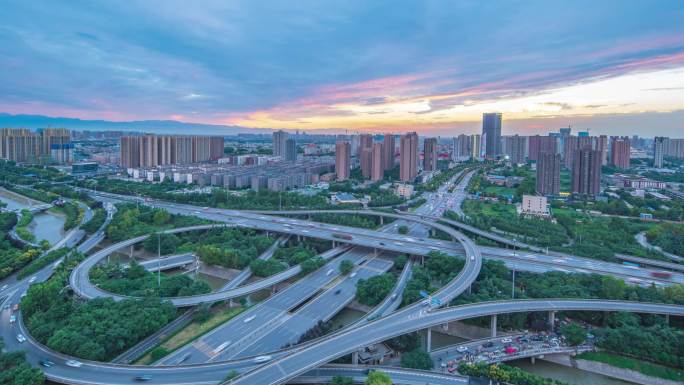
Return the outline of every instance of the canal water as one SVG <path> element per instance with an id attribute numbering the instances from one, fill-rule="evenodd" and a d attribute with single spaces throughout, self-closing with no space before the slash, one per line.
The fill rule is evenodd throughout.
<path id="1" fill-rule="evenodd" d="M 623 381 L 598 374 L 577 369 L 538 359 L 534 365 L 529 359 L 522 359 L 508 362 L 507 364 L 541 376 L 554 379 L 572 384 L 581 385 L 589 384 L 596 385 L 635 385 L 635 383 Z"/>
<path id="2" fill-rule="evenodd" d="M 29 224 L 28 228 L 36 237 L 37 243 L 45 239 L 52 244 L 57 242 L 64 237 L 64 233 L 63 228 L 65 220 L 64 215 L 48 211 L 34 214 L 33 221 Z M 42 203 L 0 188 L 0 201 L 7 204 L 6 208 L 16 210 L 28 208 L 32 205 L 38 205 Z"/>

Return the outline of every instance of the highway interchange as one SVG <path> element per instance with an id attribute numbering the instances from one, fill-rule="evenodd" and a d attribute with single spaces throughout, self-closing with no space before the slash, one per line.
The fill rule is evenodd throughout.
<path id="1" fill-rule="evenodd" d="M 44 370 L 51 380 L 69 384 L 130 384 L 138 374 L 151 375 L 150 383 L 165 384 L 217 384 L 233 369 L 244 373 L 229 382 L 237 384 L 281 384 L 302 376 L 321 379 L 326 376 L 350 370 L 358 372 L 358 368 L 329 367 L 315 369 L 336 358 L 377 342 L 399 335 L 471 317 L 518 312 L 560 310 L 627 311 L 684 316 L 683 306 L 612 301 L 568 300 L 528 300 L 471 304 L 439 310 L 418 303 L 393 312 L 384 308 L 378 313 L 382 317 L 358 324 L 286 351 L 274 354 L 271 360 L 260 366 L 254 360 L 254 355 L 277 348 L 278 333 L 271 333 L 270 328 L 249 328 L 248 334 L 256 338 L 243 346 L 220 351 L 208 360 L 191 365 L 185 362 L 181 365 L 145 367 L 83 361 L 81 368 L 73 368 L 62 364 L 72 358 L 49 350 L 30 338 L 20 320 L 12 325 L 8 323 L 9 311 L 2 310 L 2 335 L 9 349 L 28 348 L 27 359 L 34 364 L 47 357 L 57 364 Z M 396 222 L 379 231 L 316 223 L 304 220 L 230 210 L 205 209 L 156 201 L 144 202 L 173 212 L 200 216 L 232 225 L 256 228 L 271 232 L 307 236 L 355 244 L 351 249 L 340 246 L 330 251 L 328 265 L 302 279 L 255 307 L 259 312 L 272 311 L 280 327 L 292 319 L 303 320 L 302 325 L 310 325 L 320 312 L 318 307 L 343 293 L 338 304 L 341 308 L 354 288 L 353 279 L 339 279 L 336 264 L 346 257 L 358 263 L 356 278 L 383 271 L 391 266 L 391 255 L 398 252 L 424 256 L 436 248 L 454 255 L 465 255 L 466 264 L 460 274 L 435 294 L 434 298 L 445 304 L 467 289 L 479 273 L 482 258 L 490 253 L 498 258 L 512 257 L 522 266 L 533 266 L 548 270 L 564 264 L 538 253 L 521 256 L 522 252 L 503 249 L 477 247 L 467 237 L 447 226 L 398 214 L 394 217 L 410 223 L 411 234 L 404 236 L 392 233 Z M 286 298 L 297 295 L 295 289 L 302 280 L 302 287 L 316 295 L 293 316 L 282 317 L 284 306 L 279 307 L 266 305 L 273 298 Z M 420 208 L 419 214 L 440 216 L 442 210 L 455 203 L 442 187 L 438 193 L 432 194 L 430 203 Z M 0 296 L 6 297 L 4 304 L 18 303 L 20 295 L 29 284 L 24 280 L 1 292 Z M 426 225 L 447 232 L 457 243 L 427 239 Z M 622 275 L 615 269 L 616 263 L 605 266 L 599 264 L 582 267 L 568 267 L 569 271 L 580 269 Z M 392 375 L 396 383 L 415 383 L 416 372 L 399 370 Z M 103 238 L 102 228 L 78 247 L 80 251 L 88 251 Z M 71 282 L 75 290 L 88 283 L 86 268 L 71 275 L 82 277 Z M 228 298 L 220 296 L 193 303 L 174 303 L 178 306 L 186 306 Z M 48 278 L 52 265 L 36 274 L 39 282 Z M 17 343 L 15 337 L 17 329 L 29 338 L 24 344 Z M 623 276 L 646 279 L 634 272 L 642 269 L 628 269 Z M 307 329 L 294 330 L 291 325 L 287 330 L 294 331 L 286 340 L 293 341 L 296 334 Z M 332 234 L 350 234 L 353 240 L 342 240 Z M 93 253 L 100 260 L 113 250 Z M 440 380 L 437 375 L 430 383 L 447 383 L 449 377 Z M 249 285 L 224 288 L 223 292 L 241 289 Z M 272 281 L 261 283 L 267 287 L 279 281 L 280 277 Z M 673 282 L 681 282 L 682 276 L 673 274 Z M 109 295 L 96 288 L 94 296 Z M 402 279 L 392 293 L 400 293 Z M 256 317 L 243 325 L 257 325 Z M 294 290 L 292 295 L 279 295 L 289 290 Z M 463 194 L 462 189 L 456 189 L 454 195 Z M 333 315 L 336 309 L 322 310 Z M 378 307 L 388 306 L 387 300 Z M 88 298 L 92 294 L 78 293 Z M 405 275 L 411 274 L 408 266 Z M 516 253 L 510 256 L 502 253 Z M 334 280 L 334 286 L 327 287 Z"/>

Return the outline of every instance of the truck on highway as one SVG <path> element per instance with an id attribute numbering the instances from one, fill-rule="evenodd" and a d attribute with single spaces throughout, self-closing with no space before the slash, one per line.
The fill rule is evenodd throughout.
<path id="1" fill-rule="evenodd" d="M 671 278 L 672 276 L 673 275 L 669 272 L 661 271 L 654 271 L 650 272 L 650 274 L 652 277 L 659 278 Z"/>

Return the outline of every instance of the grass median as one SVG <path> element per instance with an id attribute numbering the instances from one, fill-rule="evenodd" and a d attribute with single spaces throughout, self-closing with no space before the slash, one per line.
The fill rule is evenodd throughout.
<path id="1" fill-rule="evenodd" d="M 581 359 L 600 362 L 614 366 L 619 368 L 633 370 L 648 376 L 661 378 L 680 382 L 684 381 L 684 371 L 674 368 L 664 366 L 633 358 L 619 355 L 607 352 L 587 352 L 577 356 L 577 359 Z"/>
<path id="2" fill-rule="evenodd" d="M 238 315 L 246 309 L 245 307 L 232 308 L 222 309 L 212 313 L 208 319 L 201 321 L 193 321 L 184 328 L 167 338 L 161 343 L 149 351 L 142 357 L 133 363 L 135 364 L 148 365 L 159 359 L 154 352 L 163 349 L 167 355 L 188 344 Z"/>

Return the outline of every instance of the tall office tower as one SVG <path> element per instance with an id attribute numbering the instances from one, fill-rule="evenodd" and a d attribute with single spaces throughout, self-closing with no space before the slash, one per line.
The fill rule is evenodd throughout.
<path id="1" fill-rule="evenodd" d="M 359 135 L 351 135 L 350 140 L 351 148 L 351 152 L 352 156 L 357 156 L 358 158 L 359 152 L 360 143 L 360 139 Z"/>
<path id="2" fill-rule="evenodd" d="M 23 162 L 38 163 L 44 158 L 42 152 L 42 143 L 40 135 L 27 129 L 13 129 L 8 128 L 0 130 L 0 156 L 1 158 L 17 162 Z"/>
<path id="3" fill-rule="evenodd" d="M 537 193 L 543 195 L 559 195 L 560 191 L 560 172 L 561 158 L 560 154 L 553 152 L 542 152 L 539 156 L 537 163 L 536 190 Z"/>
<path id="4" fill-rule="evenodd" d="M 350 142 L 346 141 L 337 141 L 335 149 L 336 162 L 335 164 L 336 168 L 335 169 L 338 181 L 344 181 L 348 179 L 350 175 L 351 159 L 351 146 Z"/>
<path id="5" fill-rule="evenodd" d="M 600 151 L 587 147 L 575 150 L 573 157 L 572 178 L 572 192 L 578 194 L 594 196 L 600 193 L 601 169 L 601 155 Z"/>
<path id="6" fill-rule="evenodd" d="M 570 126 L 566 128 L 561 128 L 559 129 L 559 133 L 561 137 L 567 137 L 571 135 L 571 128 Z"/>
<path id="7" fill-rule="evenodd" d="M 461 133 L 458 137 L 454 137 L 453 139 L 452 160 L 459 160 L 463 158 L 471 156 L 470 149 L 470 136 Z"/>
<path id="8" fill-rule="evenodd" d="M 482 135 L 486 135 L 485 146 L 485 156 L 488 158 L 494 158 L 501 154 L 501 147 L 500 143 L 501 137 L 502 115 L 501 113 L 484 113 L 483 118 Z"/>
<path id="9" fill-rule="evenodd" d="M 425 138 L 424 143 L 423 171 L 435 171 L 437 168 L 437 138 Z"/>
<path id="10" fill-rule="evenodd" d="M 654 167 L 658 168 L 662 168 L 663 164 L 664 156 L 664 150 L 665 140 L 668 138 L 662 137 L 655 137 L 653 146 L 654 162 Z"/>
<path id="11" fill-rule="evenodd" d="M 372 148 L 371 161 L 371 175 L 370 177 L 372 181 L 378 181 L 383 179 L 384 173 L 384 166 L 385 162 L 383 148 L 384 147 L 383 143 L 378 142 L 373 144 Z"/>
<path id="12" fill-rule="evenodd" d="M 294 138 L 288 138 L 285 142 L 285 150 L 283 158 L 284 160 L 289 162 L 293 162 L 297 160 L 297 149 L 296 142 Z"/>
<path id="13" fill-rule="evenodd" d="M 482 149 L 481 136 L 477 134 L 474 134 L 470 136 L 470 147 L 469 145 L 470 153 L 470 157 L 473 158 L 480 158 L 482 153 Z"/>
<path id="14" fill-rule="evenodd" d="M 272 139 L 273 143 L 273 155 L 278 156 L 285 157 L 285 152 L 286 145 L 285 143 L 289 136 L 288 133 L 280 130 L 273 133 Z"/>
<path id="15" fill-rule="evenodd" d="M 627 137 L 611 137 L 611 164 L 615 167 L 623 169 L 626 169 L 630 167 L 630 139 Z"/>
<path id="16" fill-rule="evenodd" d="M 357 155 L 361 156 L 362 151 L 365 147 L 372 150 L 373 140 L 373 136 L 370 134 L 360 134 L 359 137 L 359 154 Z"/>
<path id="17" fill-rule="evenodd" d="M 574 163 L 573 159 L 575 152 L 579 149 L 588 148 L 595 149 L 595 142 L 594 137 L 586 136 L 570 136 L 565 138 L 564 149 L 563 154 L 564 166 L 569 169 L 572 169 Z"/>
<path id="18" fill-rule="evenodd" d="M 386 133 L 383 138 L 383 166 L 384 170 L 389 170 L 393 168 L 395 163 L 395 139 L 394 134 Z"/>
<path id="19" fill-rule="evenodd" d="M 211 150 L 211 140 L 209 136 L 192 136 L 193 148 L 193 162 L 197 163 L 200 162 L 205 162 L 210 160 Z"/>
<path id="20" fill-rule="evenodd" d="M 157 137 L 154 135 L 145 135 L 141 137 L 139 150 L 140 154 L 140 167 L 156 167 L 158 164 L 158 152 Z"/>
<path id="21" fill-rule="evenodd" d="M 161 165 L 172 164 L 173 160 L 172 153 L 173 155 L 172 147 L 173 137 L 165 135 L 166 136 L 161 136 L 157 137 L 157 141 L 158 163 Z"/>
<path id="22" fill-rule="evenodd" d="M 664 156 L 672 157 L 680 159 L 684 158 L 684 139 L 664 138 Z"/>
<path id="23" fill-rule="evenodd" d="M 371 178 L 372 162 L 372 145 L 370 148 L 366 147 L 360 148 L 359 164 L 361 171 L 362 176 L 365 178 Z"/>
<path id="24" fill-rule="evenodd" d="M 70 130 L 63 128 L 45 128 L 38 131 L 41 136 L 41 155 L 50 158 L 44 160 L 59 163 L 72 163 L 72 157 L 73 144 L 71 141 L 71 135 Z"/>
<path id="25" fill-rule="evenodd" d="M 547 136 L 534 135 L 528 137 L 528 160 L 537 162 L 541 153 L 558 153 L 557 145 L 558 141 L 557 137 Z"/>
<path id="26" fill-rule="evenodd" d="M 595 138 L 595 142 L 596 144 L 595 149 L 601 151 L 602 166 L 603 165 L 607 165 L 608 161 L 608 139 L 606 135 L 601 135 Z"/>
<path id="27" fill-rule="evenodd" d="M 209 159 L 213 161 L 223 157 L 224 153 L 224 138 L 221 136 L 211 136 L 210 139 L 210 155 Z"/>
<path id="28" fill-rule="evenodd" d="M 120 158 L 121 164 L 123 168 L 133 168 L 140 167 L 140 144 L 141 136 L 122 136 L 120 140 Z"/>
<path id="29" fill-rule="evenodd" d="M 193 162 L 193 144 L 192 137 L 188 136 L 174 136 L 171 141 L 172 151 L 171 160 L 171 164 L 189 164 Z"/>
<path id="30" fill-rule="evenodd" d="M 403 182 L 413 182 L 417 175 L 418 149 L 418 135 L 414 131 L 401 136 L 400 141 L 400 180 Z"/>
<path id="31" fill-rule="evenodd" d="M 525 136 L 514 135 L 506 137 L 506 143 L 507 151 L 506 153 L 509 157 L 510 162 L 513 164 L 520 164 L 525 163 L 525 157 L 527 146 L 527 137 Z"/>
<path id="32" fill-rule="evenodd" d="M 458 137 L 452 137 L 452 144 L 451 149 L 452 147 L 451 154 L 451 160 L 458 160 L 459 156 L 458 150 L 459 152 L 458 143 Z"/>

